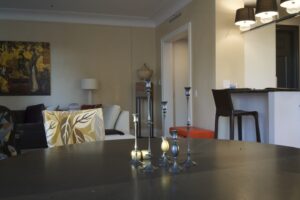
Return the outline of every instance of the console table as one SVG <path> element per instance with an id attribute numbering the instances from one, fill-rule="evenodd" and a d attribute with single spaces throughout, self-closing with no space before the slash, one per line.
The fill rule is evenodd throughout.
<path id="1" fill-rule="evenodd" d="M 172 175 L 166 171 L 158 169 L 151 175 L 144 174 L 131 167 L 129 162 L 130 158 L 129 153 L 133 148 L 134 140 L 108 141 L 82 144 L 35 151 L 13 158 L 0 161 L 0 199 L 21 200 L 26 200 L 30 199 L 39 200 L 53 199 L 57 200 L 98 199 L 113 200 L 126 199 L 130 200 L 139 199 L 165 199 L 180 200 L 184 199 L 193 200 L 203 199 L 208 200 L 242 199 L 269 200 L 300 200 L 300 149 L 262 144 L 231 141 L 222 141 L 193 139 L 191 143 L 193 159 L 197 162 L 197 166 L 178 175 Z M 157 160 L 160 155 L 160 139 L 153 139 L 153 146 L 154 164 L 157 165 Z M 186 140 L 179 140 L 181 151 L 178 161 L 184 161 Z M 147 149 L 147 139 L 141 139 L 139 143 L 140 147 Z"/>

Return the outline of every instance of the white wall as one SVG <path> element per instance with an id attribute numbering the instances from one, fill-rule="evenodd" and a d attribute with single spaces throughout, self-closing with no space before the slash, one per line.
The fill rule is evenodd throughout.
<path id="1" fill-rule="evenodd" d="M 244 2 L 241 0 L 216 0 L 216 88 L 223 88 L 223 80 L 230 80 L 231 83 L 237 83 L 238 87 L 244 87 L 244 40 L 243 35 L 240 31 L 238 27 L 234 23 L 235 11 L 239 8 L 243 7 Z"/>
<path id="2" fill-rule="evenodd" d="M 199 127 L 213 129 L 214 125 L 214 104 L 212 96 L 211 89 L 215 87 L 215 33 L 215 1 L 201 0 L 194 0 L 183 9 L 181 11 L 181 16 L 172 22 L 166 21 L 157 27 L 156 31 L 157 57 L 157 68 L 161 69 L 161 39 L 185 24 L 191 21 L 192 31 L 192 72 L 193 92 L 197 91 L 198 95 L 193 95 L 193 125 Z M 155 97 L 160 101 L 161 99 L 161 87 L 156 87 L 158 92 Z M 157 112 L 160 112 L 160 108 L 156 106 Z M 160 73 L 157 78 L 161 77 Z"/>
<path id="3" fill-rule="evenodd" d="M 276 28 L 275 24 L 271 24 L 248 32 L 244 34 L 245 42 L 245 87 L 253 88 L 257 88 L 276 87 Z"/>
<path id="4" fill-rule="evenodd" d="M 181 40 L 175 41 L 173 44 L 173 49 L 174 77 L 173 81 L 174 87 L 174 120 L 175 118 L 174 125 L 177 126 L 185 126 L 187 122 L 187 109 L 186 104 L 187 106 L 186 98 L 184 94 L 184 87 L 189 86 L 188 61 L 188 42 L 185 38 Z"/>
<path id="5" fill-rule="evenodd" d="M 68 104 L 73 102 L 78 103 L 87 103 L 87 92 L 80 89 L 80 80 L 83 78 L 95 78 L 99 81 L 100 87 L 94 94 L 94 102 L 105 104 L 119 104 L 123 109 L 135 111 L 134 98 L 134 87 L 137 80 L 137 74 L 136 70 L 146 63 L 153 68 L 155 67 L 155 28 L 139 28 L 77 24 L 36 22 L 14 21 L 0 21 L 0 40 L 19 41 L 39 41 L 50 42 L 51 54 L 51 96 L 24 96 L 0 97 L 0 105 L 4 105 L 12 109 L 23 109 L 27 106 L 39 103 L 43 103 L 47 105 Z"/>

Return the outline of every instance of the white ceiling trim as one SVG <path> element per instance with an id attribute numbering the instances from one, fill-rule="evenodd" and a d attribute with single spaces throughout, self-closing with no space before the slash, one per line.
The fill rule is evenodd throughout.
<path id="1" fill-rule="evenodd" d="M 187 5 L 193 1 L 191 0 L 180 0 L 182 1 L 178 1 L 172 5 L 172 6 L 158 11 L 158 13 L 154 16 L 152 18 L 154 21 L 156 26 L 157 26 L 164 22 L 173 15 L 175 14 Z"/>
<path id="2" fill-rule="evenodd" d="M 38 10 L 16 9 L 4 8 L 0 8 L 0 20 L 16 20 L 29 21 L 52 22 L 80 23 L 85 24 L 107 25 L 118 26 L 141 27 L 149 27 L 153 28 L 159 25 L 165 21 L 192 1 L 193 0 L 177 0 L 172 6 L 160 9 L 152 18 L 124 16 L 108 15 L 89 13 L 58 11 Z"/>
<path id="3" fill-rule="evenodd" d="M 55 11 L 35 10 L 13 9 L 0 9 L 0 20 L 16 20 L 31 21 L 54 22 L 80 23 L 85 24 L 109 25 L 116 26 L 142 27 L 155 27 L 155 22 L 152 20 L 147 18 L 139 17 L 120 16 L 108 15 L 97 14 L 85 13 L 69 12 Z"/>

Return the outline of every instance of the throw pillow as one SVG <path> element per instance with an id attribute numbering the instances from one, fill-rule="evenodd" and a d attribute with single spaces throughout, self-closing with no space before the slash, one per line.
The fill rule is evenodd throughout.
<path id="1" fill-rule="evenodd" d="M 81 110 L 92 109 L 98 108 L 102 108 L 102 104 L 87 105 L 86 105 L 85 104 L 81 106 Z"/>
<path id="2" fill-rule="evenodd" d="M 105 136 L 102 109 L 96 109 L 77 111 L 44 111 L 44 125 L 47 139 L 48 147 L 54 147 L 63 145 L 80 143 L 96 141 L 104 140 Z"/>
<path id="3" fill-rule="evenodd" d="M 121 107 L 117 105 L 113 105 L 111 106 L 105 106 L 103 107 L 104 123 L 105 129 L 114 129 L 115 127 L 115 125 L 121 111 Z"/>
<path id="4" fill-rule="evenodd" d="M 25 114 L 25 118 L 24 122 L 27 123 L 36 123 L 41 122 L 42 124 L 43 120 L 42 111 L 46 109 L 45 108 L 44 104 L 37 104 L 39 105 L 28 106 L 26 109 Z"/>

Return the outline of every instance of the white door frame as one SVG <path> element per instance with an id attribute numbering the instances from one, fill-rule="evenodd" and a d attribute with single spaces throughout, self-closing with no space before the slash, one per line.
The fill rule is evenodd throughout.
<path id="1" fill-rule="evenodd" d="M 172 42 L 177 39 L 183 34 L 187 32 L 188 36 L 188 62 L 189 86 L 192 87 L 192 26 L 191 21 L 163 37 L 161 40 L 161 74 L 162 96 L 162 101 L 168 101 L 168 110 L 167 115 L 165 121 L 165 130 L 162 130 L 163 133 L 169 133 L 169 127 L 173 126 L 174 122 L 174 112 L 173 89 L 173 73 L 174 75 L 173 68 L 173 46 Z M 190 105 L 190 112 L 191 126 L 193 123 L 193 88 L 191 92 Z M 184 89 L 182 89 L 182 93 L 184 96 Z"/>

